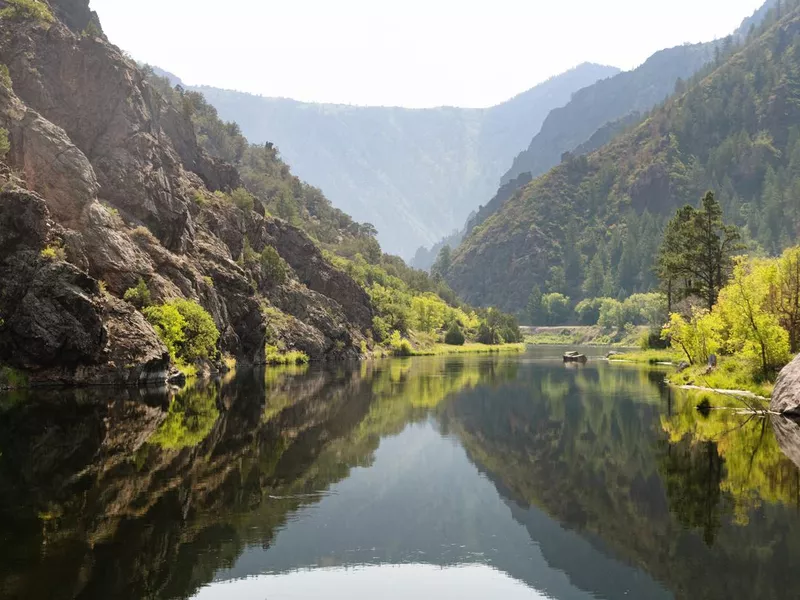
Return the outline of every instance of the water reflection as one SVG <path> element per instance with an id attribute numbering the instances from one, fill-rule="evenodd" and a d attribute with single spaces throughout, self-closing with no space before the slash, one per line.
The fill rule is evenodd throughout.
<path id="1" fill-rule="evenodd" d="M 798 469 L 789 459 L 800 435 L 797 425 L 720 411 L 698 416 L 695 398 L 665 389 L 664 371 L 593 362 L 578 369 L 563 366 L 557 351 L 537 349 L 538 354 L 503 357 L 405 359 L 319 369 L 253 371 L 177 393 L 94 390 L 0 396 L 0 596 L 10 598 L 116 598 L 315 597 L 338 590 L 353 598 L 385 597 L 387 580 L 397 580 L 390 590 L 427 598 L 424 585 L 466 590 L 458 597 L 647 598 L 786 598 L 800 595 L 800 575 L 792 566 L 800 557 Z"/>

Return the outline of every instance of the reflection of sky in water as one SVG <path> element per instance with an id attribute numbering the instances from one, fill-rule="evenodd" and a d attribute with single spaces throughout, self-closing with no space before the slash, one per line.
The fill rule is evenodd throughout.
<path id="1" fill-rule="evenodd" d="M 326 589 L 326 576 L 296 569 L 327 569 L 353 565 L 411 565 L 421 563 L 438 565 L 428 573 L 444 573 L 439 567 L 481 562 L 492 569 L 447 570 L 445 576 L 430 575 L 422 584 L 437 587 L 463 573 L 472 573 L 484 590 L 494 582 L 507 586 L 527 587 L 527 594 L 508 597 L 543 597 L 532 592 L 533 588 L 552 598 L 578 600 L 595 597 L 583 590 L 601 591 L 601 597 L 621 597 L 629 593 L 636 597 L 662 598 L 668 595 L 645 574 L 607 557 L 574 532 L 565 529 L 537 508 L 524 509 L 509 504 L 470 460 L 456 438 L 443 437 L 432 421 L 407 427 L 400 435 L 383 439 L 371 467 L 353 469 L 348 478 L 332 486 L 319 502 L 305 507 L 292 516 L 267 548 L 248 546 L 231 569 L 217 572 L 215 587 L 227 580 L 241 580 L 255 576 L 257 582 L 285 581 L 280 577 L 260 577 L 265 574 L 294 573 L 289 577 L 294 581 L 310 578 L 306 584 L 317 592 L 306 596 L 296 590 L 295 598 L 316 597 Z M 333 571 L 333 577 L 346 589 L 353 585 L 354 598 L 367 591 L 375 578 L 364 566 L 356 570 Z M 505 598 L 499 589 L 493 594 L 463 596 Z M 364 598 L 384 598 L 376 588 Z M 398 579 L 405 570 L 389 571 Z"/>
<path id="2" fill-rule="evenodd" d="M 296 571 L 278 575 L 264 575 L 243 579 L 215 583 L 205 588 L 196 596 L 196 600 L 227 600 L 233 598 L 240 600 L 285 600 L 323 597 L 327 600 L 355 600 L 368 599 L 397 600 L 434 598 L 440 600 L 500 599 L 507 600 L 536 600 L 548 597 L 496 570 L 484 565 L 468 565 L 442 568 L 437 566 L 417 564 L 404 564 L 316 570 L 310 571 Z"/>

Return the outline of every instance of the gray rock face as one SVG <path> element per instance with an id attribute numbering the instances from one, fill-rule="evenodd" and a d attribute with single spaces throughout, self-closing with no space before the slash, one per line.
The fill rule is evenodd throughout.
<path id="1" fill-rule="evenodd" d="M 782 370 L 776 383 L 770 404 L 770 410 L 776 412 L 800 417 L 800 357 L 796 358 Z"/>
<path id="2" fill-rule="evenodd" d="M 169 365 L 168 355 L 152 328 L 130 305 L 101 293 L 98 282 L 76 266 L 63 260 L 42 257 L 40 249 L 47 241 L 51 223 L 45 201 L 24 189 L 0 192 L 0 280 L 4 281 L 0 294 L 0 361 L 28 372 L 34 383 L 134 383 L 157 380 Z"/>
<path id="3" fill-rule="evenodd" d="M 34 383 L 136 383 L 165 380 L 170 368 L 164 347 L 141 313 L 120 298 L 142 278 L 147 284 L 155 303 L 181 297 L 197 301 L 210 313 L 221 333 L 220 349 L 246 362 L 263 362 L 267 336 L 287 349 L 301 349 L 315 359 L 357 357 L 373 318 L 369 297 L 351 278 L 332 266 L 305 232 L 259 211 L 245 212 L 207 193 L 241 186 L 238 170 L 209 156 L 199 146 L 190 117 L 163 101 L 134 63 L 102 38 L 76 35 L 94 17 L 85 0 L 54 0 L 51 5 L 60 20 L 46 28 L 28 20 L 0 30 L 0 62 L 9 66 L 14 89 L 0 86 L 0 126 L 10 130 L 11 151 L 0 168 L 0 272 L 4 284 L 0 292 L 0 362 L 28 371 Z M 259 264 L 237 264 L 247 239 L 257 253 L 272 245 L 291 268 L 287 283 L 265 282 Z M 54 259 L 40 255 L 48 244 L 63 248 Z M 275 316 L 266 307 L 281 309 L 280 328 L 272 327 Z M 207 201 L 195 202 L 198 193 Z"/>

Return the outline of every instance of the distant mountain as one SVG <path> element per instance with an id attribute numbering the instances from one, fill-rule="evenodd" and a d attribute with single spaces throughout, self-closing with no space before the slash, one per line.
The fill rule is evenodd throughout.
<path id="1" fill-rule="evenodd" d="M 477 304 L 494 303 L 506 309 L 522 310 L 533 287 L 565 293 L 573 297 L 622 294 L 646 290 L 654 285 L 652 266 L 665 220 L 682 204 L 696 204 L 707 189 L 715 190 L 727 217 L 742 228 L 744 235 L 772 254 L 795 242 L 800 232 L 800 212 L 797 201 L 800 182 L 800 12 L 798 0 L 786 0 L 749 37 L 729 37 L 720 45 L 719 56 L 637 126 L 620 126 L 626 131 L 591 155 L 567 155 L 560 165 L 513 192 L 496 213 L 474 228 L 453 255 L 447 279 L 465 300 Z"/>
<path id="2" fill-rule="evenodd" d="M 579 91 L 566 106 L 553 110 L 546 119 L 540 131 L 533 139 L 527 149 L 516 157 L 511 168 L 502 178 L 504 185 L 527 171 L 535 177 L 559 164 L 563 153 L 570 151 L 586 141 L 601 127 L 608 122 L 616 120 L 632 112 L 647 112 L 674 92 L 677 80 L 688 78 L 709 62 L 714 57 L 714 43 L 681 46 L 657 52 L 639 67 L 631 71 L 624 72 Z"/>
<path id="3" fill-rule="evenodd" d="M 515 154 L 525 147 L 552 109 L 566 104 L 577 90 L 619 73 L 616 68 L 592 64 L 583 64 L 490 109 L 363 107 L 305 103 L 287 99 L 268 98 L 207 87 L 196 87 L 218 111 L 221 118 L 239 123 L 245 136 L 253 143 L 273 142 L 298 176 L 323 190 L 332 203 L 358 220 L 371 223 L 378 229 L 381 245 L 388 251 L 410 258 L 418 247 L 432 244 L 463 225 L 468 215 L 497 189 L 497 182 Z M 175 76 L 161 70 L 161 74 L 178 83 Z"/>
<path id="4" fill-rule="evenodd" d="M 716 41 L 702 44 L 684 45 L 657 52 L 637 68 L 600 81 L 577 92 L 569 103 L 552 111 L 526 149 L 517 156 L 501 181 L 502 188 L 492 200 L 478 208 L 476 212 L 458 232 L 430 248 L 420 248 L 411 264 L 420 269 L 429 269 L 445 242 L 452 246 L 453 241 L 460 241 L 475 227 L 479 225 L 498 210 L 516 188 L 514 183 L 527 184 L 529 180 L 519 177 L 528 172 L 535 178 L 560 163 L 565 153 L 584 154 L 596 150 L 622 131 L 640 121 L 642 116 L 673 93 L 687 79 L 712 60 L 723 42 Z M 742 41 L 752 28 L 758 26 L 778 0 L 767 0 L 764 4 L 742 23 L 732 35 L 732 41 Z"/>

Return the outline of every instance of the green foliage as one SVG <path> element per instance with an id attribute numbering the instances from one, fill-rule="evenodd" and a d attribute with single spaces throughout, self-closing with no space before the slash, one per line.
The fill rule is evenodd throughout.
<path id="1" fill-rule="evenodd" d="M 267 345 L 265 351 L 265 360 L 267 365 L 301 365 L 308 364 L 310 360 L 308 355 L 300 351 L 295 350 L 289 351 L 282 351 L 278 346 L 272 345 Z"/>
<path id="2" fill-rule="evenodd" d="M 185 341 L 185 337 L 186 321 L 176 307 L 168 303 L 163 305 L 146 307 L 143 311 L 144 315 L 157 332 L 161 340 L 166 346 L 173 361 L 177 360 L 179 351 Z"/>
<path id="3" fill-rule="evenodd" d="M 217 353 L 216 345 L 220 334 L 210 314 L 197 303 L 190 300 L 178 299 L 170 302 L 184 318 L 186 324 L 184 330 L 185 340 L 181 345 L 179 354 L 184 359 L 191 362 L 202 359 L 213 359 Z"/>
<path id="4" fill-rule="evenodd" d="M 707 363 L 711 354 L 716 353 L 723 347 L 722 332 L 722 323 L 716 316 L 705 310 L 699 309 L 694 309 L 689 321 L 685 320 L 681 315 L 674 313 L 670 316 L 670 320 L 663 332 L 663 337 L 671 341 L 672 347 L 683 352 L 691 365 L 702 365 Z"/>
<path id="5" fill-rule="evenodd" d="M 4 159 L 10 150 L 9 131 L 3 128 L 0 128 L 0 159 Z"/>
<path id="6" fill-rule="evenodd" d="M 0 389 L 5 388 L 15 389 L 27 387 L 28 383 L 28 377 L 23 372 L 8 366 L 0 365 Z"/>
<path id="7" fill-rule="evenodd" d="M 726 349 L 729 354 L 735 354 L 757 362 L 765 379 L 790 361 L 789 333 L 781 326 L 779 316 L 772 311 L 771 290 L 776 286 L 777 272 L 777 260 L 740 260 L 734 269 L 732 280 L 719 294 L 719 300 L 713 312 L 721 319 Z"/>
<path id="8" fill-rule="evenodd" d="M 703 197 L 701 208 L 697 210 L 688 205 L 680 210 L 667 226 L 663 242 L 657 258 L 657 271 L 668 296 L 668 303 L 671 308 L 673 301 L 697 294 L 703 298 L 709 311 L 713 308 L 720 290 L 725 284 L 733 266 L 733 255 L 742 249 L 740 242 L 741 237 L 736 227 L 723 223 L 722 208 L 711 191 Z"/>
<path id="9" fill-rule="evenodd" d="M 600 312 L 603 302 L 610 299 L 600 298 L 587 298 L 578 303 L 574 310 L 578 318 L 578 322 L 582 325 L 592 325 L 597 324 L 600 318 Z"/>
<path id="10" fill-rule="evenodd" d="M 335 208 L 320 190 L 303 182 L 291 173 L 289 166 L 281 159 L 278 149 L 271 143 L 252 145 L 247 142 L 238 124 L 231 122 L 223 122 L 215 108 L 198 92 L 173 89 L 167 79 L 156 76 L 151 68 L 145 69 L 150 83 L 171 105 L 188 116 L 193 123 L 199 144 L 211 155 L 237 167 L 241 175 L 244 187 L 222 197 L 245 210 L 253 210 L 255 196 L 270 214 L 280 217 L 301 228 L 324 247 L 349 258 L 361 254 L 373 262 L 380 261 L 380 247 L 375 239 L 377 233 L 373 225 L 356 223 L 344 212 Z M 205 196 L 198 192 L 194 199 L 201 207 L 206 204 Z"/>
<path id="11" fill-rule="evenodd" d="M 442 277 L 446 277 L 450 269 L 452 262 L 452 248 L 448 245 L 444 245 L 440 251 L 430 271 L 435 275 L 438 275 Z"/>
<path id="12" fill-rule="evenodd" d="M 161 305 L 146 307 L 143 312 L 147 319 L 154 327 L 162 340 L 167 347 L 174 361 L 192 363 L 198 360 L 214 359 L 217 353 L 216 345 L 220 334 L 210 314 L 194 301 L 182 299 L 176 299 Z"/>
<path id="13" fill-rule="evenodd" d="M 254 197 L 245 188 L 239 187 L 231 192 L 230 196 L 232 201 L 237 207 L 246 212 L 250 212 L 254 209 L 255 201 Z"/>
<path id="14" fill-rule="evenodd" d="M 8 67 L 4 64 L 0 63 L 0 85 L 1 85 L 9 89 L 13 88 L 12 87 L 12 81 Z"/>
<path id="15" fill-rule="evenodd" d="M 522 310 L 534 282 L 565 283 L 569 294 L 598 290 L 600 266 L 604 272 L 601 296 L 620 298 L 656 288 L 654 273 L 659 244 L 667 219 L 663 216 L 687 204 L 694 206 L 707 190 L 714 189 L 725 220 L 710 202 L 694 210 L 697 225 L 706 216 L 705 229 L 697 228 L 694 269 L 700 277 L 679 281 L 703 294 L 707 309 L 725 281 L 738 231 L 744 241 L 775 255 L 794 242 L 800 217 L 800 125 L 800 105 L 791 101 L 788 89 L 800 84 L 800 37 L 795 0 L 779 19 L 759 30 L 740 47 L 733 43 L 721 55 L 720 61 L 686 82 L 686 89 L 643 117 L 642 122 L 595 152 L 582 157 L 567 157 L 561 164 L 518 190 L 496 213 L 471 232 L 454 254 L 448 278 L 461 294 L 483 304 L 493 304 L 505 309 Z M 552 277 L 552 268 L 565 268 L 570 251 L 571 221 L 577 224 L 577 251 L 585 268 L 583 275 L 561 282 Z M 776 108 L 776 103 L 787 101 L 786 110 Z M 715 265 L 722 266 L 722 273 L 711 274 Z M 701 254 L 716 248 L 717 256 Z"/>
<path id="16" fill-rule="evenodd" d="M 599 306 L 597 324 L 602 327 L 624 329 L 630 325 L 637 326 L 647 325 L 653 330 L 660 331 L 667 320 L 667 305 L 665 296 L 657 293 L 650 293 L 646 294 L 635 294 L 622 301 L 606 298 L 595 299 L 587 302 L 593 306 Z"/>
<path id="17" fill-rule="evenodd" d="M 269 282 L 273 285 L 281 285 L 285 283 L 288 277 L 288 267 L 275 248 L 271 246 L 266 246 L 260 254 L 260 261 L 262 273 Z"/>
<path id="18" fill-rule="evenodd" d="M 444 340 L 445 344 L 455 346 L 462 346 L 466 343 L 466 339 L 458 324 L 454 321 L 453 321 L 446 332 Z"/>
<path id="19" fill-rule="evenodd" d="M 101 28 L 95 19 L 91 19 L 81 34 L 83 38 L 84 37 L 88 37 L 93 38 L 103 37 L 103 33 Z"/>
<path id="20" fill-rule="evenodd" d="M 565 324 L 569 321 L 571 313 L 570 299 L 560 293 L 550 293 L 542 296 L 541 303 L 541 316 L 542 322 L 537 324 L 556 325 Z"/>
<path id="21" fill-rule="evenodd" d="M 389 339 L 389 343 L 393 356 L 403 357 L 410 356 L 413 354 L 413 348 L 409 340 L 402 338 L 400 332 L 395 330 L 392 333 Z"/>
<path id="22" fill-rule="evenodd" d="M 54 261 L 58 260 L 61 261 L 66 260 L 66 253 L 64 249 L 60 243 L 56 242 L 47 246 L 41 250 L 40 255 L 43 259 L 50 261 Z"/>
<path id="23" fill-rule="evenodd" d="M 140 277 L 137 284 L 134 288 L 129 288 L 124 294 L 123 299 L 131 303 L 140 310 L 148 306 L 152 303 L 151 293 L 145 281 Z"/>
<path id="24" fill-rule="evenodd" d="M 4 0 L 5 8 L 0 9 L 0 19 L 8 19 L 12 20 L 31 19 L 47 23 L 52 23 L 54 19 L 53 15 L 46 3 L 36 0 Z"/>

